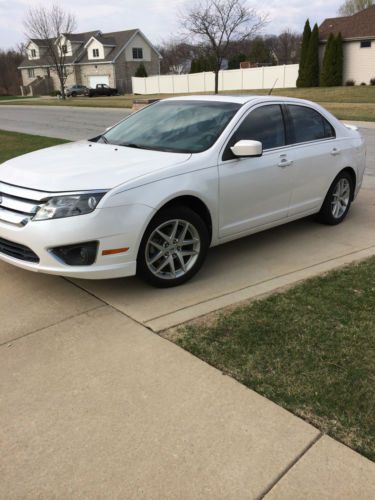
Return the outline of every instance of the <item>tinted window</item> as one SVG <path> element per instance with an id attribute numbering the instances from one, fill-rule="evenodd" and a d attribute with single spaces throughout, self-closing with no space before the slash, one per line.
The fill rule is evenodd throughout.
<path id="1" fill-rule="evenodd" d="M 228 148 L 232 146 L 237 142 L 241 140 L 257 140 L 263 143 L 263 149 L 268 149 L 278 147 L 285 145 L 285 134 L 284 123 L 280 105 L 268 105 L 257 108 L 249 113 L 232 137 L 228 146 L 224 159 L 233 158 Z"/>
<path id="2" fill-rule="evenodd" d="M 318 112 L 311 108 L 295 105 L 289 105 L 287 106 L 291 124 L 291 143 L 296 143 L 307 142 L 327 138 L 334 137 L 335 133 L 333 128 L 325 118 Z"/>

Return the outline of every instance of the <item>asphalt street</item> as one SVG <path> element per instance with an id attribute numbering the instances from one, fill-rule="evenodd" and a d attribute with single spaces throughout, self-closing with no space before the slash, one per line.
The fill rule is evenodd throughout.
<path id="1" fill-rule="evenodd" d="M 104 131 L 108 127 L 116 123 L 130 114 L 130 109 L 68 107 L 54 106 L 36 106 L 4 105 L 0 107 L 0 129 L 72 140 L 79 140 L 93 137 Z"/>

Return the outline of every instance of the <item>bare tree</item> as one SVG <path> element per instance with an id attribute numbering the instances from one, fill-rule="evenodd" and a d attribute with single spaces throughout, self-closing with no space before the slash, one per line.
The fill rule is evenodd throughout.
<path id="1" fill-rule="evenodd" d="M 165 74 L 171 73 L 174 74 L 182 74 L 188 72 L 192 55 L 193 47 L 190 45 L 178 40 L 171 39 L 162 43 L 158 50 L 161 54 L 163 58 L 161 62 L 161 72 Z"/>
<path id="2" fill-rule="evenodd" d="M 374 0 L 345 0 L 345 1 L 341 6 L 339 9 L 338 13 L 342 16 L 349 16 L 354 14 L 365 9 L 374 5 Z"/>
<path id="3" fill-rule="evenodd" d="M 201 43 L 208 46 L 210 50 L 210 55 L 215 59 L 215 93 L 218 94 L 218 85 L 219 73 L 223 60 L 226 56 L 231 42 L 240 42 L 250 39 L 260 32 L 267 22 L 268 16 L 260 13 L 255 9 L 250 7 L 245 0 L 202 0 L 191 7 L 189 5 L 181 15 L 181 22 L 182 28 L 187 37 L 192 37 L 197 39 Z"/>
<path id="4" fill-rule="evenodd" d="M 24 25 L 26 32 L 26 36 L 30 39 L 35 39 L 42 40 L 45 48 L 45 57 L 50 68 L 55 71 L 59 79 L 61 95 L 65 100 L 65 83 L 69 73 L 65 64 L 67 55 L 65 38 L 64 35 L 68 35 L 72 33 L 76 26 L 76 20 L 73 14 L 65 12 L 58 4 L 54 4 L 50 7 L 39 6 L 30 9 L 24 21 Z"/>
<path id="5" fill-rule="evenodd" d="M 279 64 L 288 64 L 297 63 L 299 59 L 300 46 L 301 42 L 301 36 L 297 33 L 289 29 L 285 30 L 276 37 L 275 42 L 273 49 Z"/>

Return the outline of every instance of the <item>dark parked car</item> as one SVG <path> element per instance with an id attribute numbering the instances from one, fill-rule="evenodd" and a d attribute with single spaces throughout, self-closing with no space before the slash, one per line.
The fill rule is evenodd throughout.
<path id="1" fill-rule="evenodd" d="M 103 96 L 111 96 L 116 95 L 118 94 L 118 90 L 116 88 L 112 88 L 110 87 L 106 84 L 98 84 L 97 83 L 96 88 L 88 88 L 85 94 L 86 95 L 90 96 L 88 97 Z"/>
<path id="2" fill-rule="evenodd" d="M 83 85 L 71 85 L 73 86 L 68 86 L 66 89 L 66 95 L 69 97 L 75 97 L 79 95 L 84 95 L 88 89 L 89 88 Z"/>

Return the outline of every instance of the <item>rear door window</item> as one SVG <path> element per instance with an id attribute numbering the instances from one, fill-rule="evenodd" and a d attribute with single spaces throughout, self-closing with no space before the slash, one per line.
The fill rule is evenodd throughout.
<path id="1" fill-rule="evenodd" d="M 313 109 L 308 107 L 296 105 L 287 105 L 288 113 L 291 127 L 290 134 L 290 141 L 292 144 L 313 141 L 335 137 L 335 132 L 332 126 L 320 113 Z"/>

